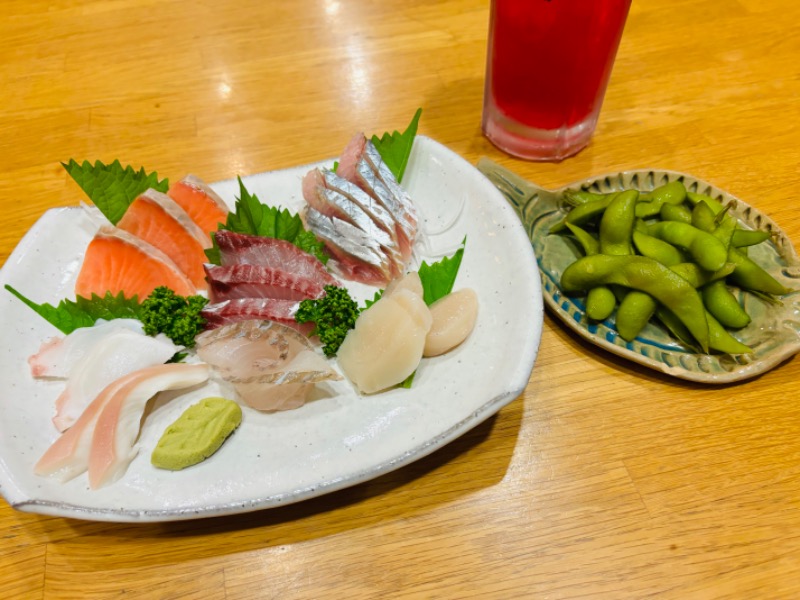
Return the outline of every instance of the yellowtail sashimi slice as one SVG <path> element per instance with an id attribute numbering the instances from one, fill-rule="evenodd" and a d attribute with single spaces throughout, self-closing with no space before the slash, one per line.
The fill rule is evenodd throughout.
<path id="1" fill-rule="evenodd" d="M 161 251 L 137 237 L 116 227 L 104 226 L 97 232 L 87 249 L 82 267 L 77 279 L 75 290 L 75 294 L 89 299 L 93 293 L 102 296 L 109 292 L 116 295 L 122 292 L 128 299 L 136 295 L 141 302 L 157 287 L 165 285 L 180 295 L 186 296 L 196 294 L 195 286 L 173 261 Z"/>

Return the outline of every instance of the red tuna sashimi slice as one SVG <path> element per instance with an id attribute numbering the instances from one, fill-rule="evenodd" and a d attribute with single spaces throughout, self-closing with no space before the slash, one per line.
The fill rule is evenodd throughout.
<path id="1" fill-rule="evenodd" d="M 206 306 L 201 312 L 201 316 L 207 320 L 206 329 L 212 329 L 236 322 L 248 320 L 269 320 L 291 327 L 308 336 L 314 327 L 313 323 L 296 323 L 294 316 L 299 306 L 300 301 L 270 298 L 237 298 Z"/>
<path id="2" fill-rule="evenodd" d="M 229 209 L 221 197 L 199 178 L 190 174 L 180 181 L 171 185 L 168 194 L 173 200 L 183 208 L 192 219 L 206 234 L 217 230 L 218 224 L 226 222 Z"/>
<path id="3" fill-rule="evenodd" d="M 138 452 L 138 448 L 134 447 L 135 442 L 138 437 L 144 411 L 149 400 L 158 393 L 163 391 L 183 389 L 201 384 L 209 378 L 210 367 L 206 364 L 182 364 L 172 363 L 139 370 L 125 377 L 122 385 L 116 388 L 102 408 L 95 423 L 90 449 L 88 467 L 89 484 L 93 490 L 116 481 L 125 471 Z"/>
<path id="4" fill-rule="evenodd" d="M 102 296 L 109 292 L 116 295 L 122 292 L 128 298 L 136 296 L 143 301 L 156 287 L 167 286 L 178 294 L 186 296 L 196 294 L 196 287 L 173 261 L 160 250 L 126 231 L 110 226 L 105 226 L 100 228 L 88 246 L 75 288 L 75 294 L 89 299 L 93 293 Z"/>
<path id="5" fill-rule="evenodd" d="M 324 286 L 312 279 L 279 269 L 255 265 L 243 264 L 224 267 L 206 264 L 205 268 L 209 285 L 209 297 L 212 303 L 238 298 L 271 298 L 291 300 L 298 300 L 321 297 L 324 293 Z"/>
<path id="6" fill-rule="evenodd" d="M 128 208 L 117 226 L 161 250 L 170 257 L 189 278 L 197 289 L 205 289 L 205 283 L 202 265 L 207 259 L 203 250 L 210 245 L 207 236 L 178 204 L 166 195 L 154 190 L 148 190 L 139 196 Z"/>
<path id="7" fill-rule="evenodd" d="M 290 242 L 280 239 L 242 234 L 226 230 L 219 230 L 213 234 L 220 251 L 221 266 L 230 266 L 236 264 L 251 264 L 280 269 L 317 280 L 324 285 L 338 285 L 337 281 L 327 271 L 322 263 L 315 257 L 299 248 Z"/>

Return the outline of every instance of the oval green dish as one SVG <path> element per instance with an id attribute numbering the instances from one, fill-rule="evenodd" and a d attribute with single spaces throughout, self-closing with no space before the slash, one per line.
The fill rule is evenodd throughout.
<path id="1" fill-rule="evenodd" d="M 556 190 L 546 190 L 483 157 L 476 166 L 503 194 L 518 214 L 531 241 L 541 271 L 543 296 L 546 306 L 569 328 L 585 339 L 619 356 L 677 378 L 707 384 L 723 384 L 746 380 L 770 370 L 800 351 L 800 260 L 790 240 L 773 220 L 733 195 L 693 176 L 673 171 L 649 169 L 633 170 L 588 178 Z M 737 296 L 753 320 L 748 326 L 732 334 L 754 350 L 752 354 L 735 355 L 698 353 L 680 343 L 656 323 L 649 323 L 633 341 L 629 342 L 620 337 L 614 326 L 614 315 L 603 322 L 590 321 L 585 314 L 584 297 L 565 295 L 558 287 L 563 269 L 583 254 L 570 236 L 549 234 L 550 227 L 563 218 L 569 208 L 562 200 L 563 191 L 582 189 L 601 193 L 633 188 L 643 192 L 675 180 L 682 181 L 688 191 L 708 195 L 731 207 L 729 214 L 734 215 L 744 227 L 770 232 L 769 240 L 751 248 L 749 256 L 792 292 L 781 297 L 779 303 L 770 303 L 751 294 L 737 291 Z"/>

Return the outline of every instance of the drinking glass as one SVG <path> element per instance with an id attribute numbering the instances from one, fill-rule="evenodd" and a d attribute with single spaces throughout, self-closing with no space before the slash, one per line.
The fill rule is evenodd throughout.
<path id="1" fill-rule="evenodd" d="M 632 0 L 492 0 L 491 7 L 482 129 L 493 144 L 512 155 L 531 160 L 558 161 L 574 154 L 586 146 L 594 131 L 630 5 Z"/>

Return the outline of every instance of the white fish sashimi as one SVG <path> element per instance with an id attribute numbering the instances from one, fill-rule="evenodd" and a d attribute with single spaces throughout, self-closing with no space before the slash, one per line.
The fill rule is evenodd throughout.
<path id="1" fill-rule="evenodd" d="M 88 476 L 91 489 L 96 489 L 114 482 L 122 476 L 130 463 L 139 452 L 135 443 L 138 438 L 143 414 L 149 400 L 159 392 L 193 387 L 207 381 L 210 370 L 207 364 L 186 364 L 172 363 L 147 368 L 128 374 L 106 401 L 97 418 L 92 436 L 88 465 Z"/>
<path id="2" fill-rule="evenodd" d="M 253 408 L 268 411 L 293 409 L 303 405 L 316 382 L 342 379 L 325 359 L 318 355 L 305 337 L 294 329 L 269 321 L 248 320 L 234 323 L 200 334 L 196 339 L 198 356 L 213 367 L 225 381 L 232 384 L 243 401 Z"/>
<path id="3" fill-rule="evenodd" d="M 124 329 L 144 334 L 142 322 L 135 319 L 116 319 L 108 321 L 100 319 L 94 326 L 79 328 L 65 336 L 52 338 L 43 343 L 39 351 L 28 359 L 32 376 L 36 378 L 57 378 L 66 379 L 85 354 L 90 351 L 92 347 L 112 332 Z"/>
<path id="4" fill-rule="evenodd" d="M 152 337 L 126 329 L 117 329 L 105 336 L 95 344 L 80 359 L 72 370 L 66 384 L 65 388 L 56 401 L 56 410 L 53 422 L 59 431 L 64 431 L 73 425 L 83 411 L 105 387 L 117 379 L 136 370 L 164 363 L 183 348 L 174 344 L 163 335 Z"/>

